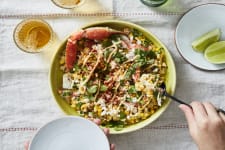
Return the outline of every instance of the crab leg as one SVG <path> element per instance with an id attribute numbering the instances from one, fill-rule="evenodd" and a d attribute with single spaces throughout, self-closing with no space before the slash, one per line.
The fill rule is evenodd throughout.
<path id="1" fill-rule="evenodd" d="M 73 68 L 75 61 L 76 63 L 76 58 L 77 52 L 79 48 L 77 42 L 82 39 L 95 40 L 97 41 L 102 40 L 109 37 L 110 35 L 115 34 L 126 34 L 126 33 L 119 31 L 106 27 L 93 27 L 78 31 L 74 33 L 69 37 L 66 47 L 66 67 L 67 71 L 69 71 Z"/>

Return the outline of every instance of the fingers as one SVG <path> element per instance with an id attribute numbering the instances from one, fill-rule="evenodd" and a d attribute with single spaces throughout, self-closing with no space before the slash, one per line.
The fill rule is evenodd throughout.
<path id="1" fill-rule="evenodd" d="M 110 132 L 111 131 L 107 128 L 104 128 L 102 129 L 106 136 L 108 136 Z M 115 150 L 115 144 L 110 144 L 110 150 Z"/>
<path id="2" fill-rule="evenodd" d="M 101 120 L 100 119 L 96 119 L 90 118 L 89 120 L 93 121 L 95 124 L 100 125 L 101 124 Z M 108 128 L 104 128 L 102 129 L 105 134 L 108 135 L 109 135 L 109 129 Z"/>
<path id="3" fill-rule="evenodd" d="M 191 108 L 183 104 L 179 105 L 179 107 L 184 113 L 187 120 L 188 124 L 190 128 L 193 127 L 194 124 L 193 124 L 195 121 L 194 114 Z"/>
<path id="4" fill-rule="evenodd" d="M 27 150 L 28 150 L 29 146 L 29 142 L 26 142 L 24 145 L 24 149 Z"/>
<path id="5" fill-rule="evenodd" d="M 206 119 L 208 115 L 204 105 L 200 102 L 194 101 L 196 102 L 192 102 L 191 105 L 192 106 L 194 115 L 196 119 L 196 121 L 200 121 L 205 119 L 205 117 Z"/>
<path id="6" fill-rule="evenodd" d="M 103 130 L 106 136 L 108 136 L 110 131 L 108 128 L 103 128 Z M 115 144 L 110 144 L 110 150 L 115 150 Z"/>
<path id="7" fill-rule="evenodd" d="M 101 120 L 99 119 L 95 119 L 92 121 L 98 125 L 102 124 L 101 123 Z"/>
<path id="8" fill-rule="evenodd" d="M 88 118 L 88 119 L 98 125 L 102 124 L 101 123 L 101 120 L 100 119 Z"/>
<path id="9" fill-rule="evenodd" d="M 102 124 L 101 123 L 101 120 L 100 119 L 96 119 L 90 118 L 88 119 L 98 125 Z M 109 129 L 108 128 L 104 128 L 102 129 L 104 133 L 108 136 L 109 134 Z"/>
<path id="10" fill-rule="evenodd" d="M 179 106 L 182 111 L 184 112 L 188 122 L 189 126 L 191 125 L 191 121 L 192 123 L 196 121 L 196 122 L 201 123 L 199 122 L 203 123 L 210 118 L 212 118 L 209 120 L 219 120 L 221 117 L 225 122 L 225 115 L 221 113 L 218 113 L 217 109 L 216 108 L 213 104 L 209 102 L 204 102 L 202 103 L 200 102 L 195 101 L 190 104 L 192 106 L 192 110 L 188 107 L 184 105 L 181 105 Z"/>
<path id="11" fill-rule="evenodd" d="M 212 103 L 208 102 L 204 102 L 202 103 L 198 102 L 194 102 L 194 105 L 199 106 L 201 104 L 201 106 L 199 107 L 203 107 L 205 109 L 200 109 L 194 106 L 193 107 L 194 111 L 195 110 L 199 112 L 194 115 L 200 115 L 195 117 L 203 117 L 202 118 L 203 119 L 200 118 L 198 119 L 202 119 L 200 120 L 204 119 L 204 117 L 208 117 L 212 119 L 209 120 L 218 120 L 222 118 L 223 120 L 224 115 L 221 114 L 220 116 L 220 113 L 218 113 L 217 109 Z M 200 104 L 196 104 L 199 103 L 200 103 Z M 195 111 L 194 112 L 195 114 Z"/>
<path id="12" fill-rule="evenodd" d="M 115 144 L 110 144 L 110 150 L 115 150 Z"/>
<path id="13" fill-rule="evenodd" d="M 203 104 L 207 113 L 210 118 L 215 119 L 219 119 L 219 116 L 217 111 L 215 107 L 209 102 L 203 102 Z"/>
<path id="14" fill-rule="evenodd" d="M 99 119 L 95 119 L 89 118 L 89 120 L 94 122 L 95 124 L 100 125 L 101 124 L 101 120 Z M 106 136 L 108 136 L 110 132 L 111 131 L 107 128 L 104 128 L 102 129 Z M 29 142 L 26 142 L 24 145 L 24 149 L 27 150 L 28 150 L 29 146 Z M 110 150 L 115 150 L 115 144 L 110 144 Z"/>
<path id="15" fill-rule="evenodd" d="M 108 136 L 109 134 L 109 129 L 108 128 L 104 128 L 103 130 L 106 135 Z"/>
<path id="16" fill-rule="evenodd" d="M 101 120 L 99 119 L 97 119 L 89 118 L 89 120 L 94 122 L 95 124 L 100 125 L 101 124 Z M 108 136 L 110 132 L 111 131 L 107 128 L 104 128 L 102 129 L 106 136 Z M 115 150 L 115 144 L 110 144 L 110 150 Z M 26 148 L 25 150 L 27 150 Z"/>

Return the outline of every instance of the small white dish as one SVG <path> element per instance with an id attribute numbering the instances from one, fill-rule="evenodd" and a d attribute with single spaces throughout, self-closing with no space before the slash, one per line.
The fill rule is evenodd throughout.
<path id="1" fill-rule="evenodd" d="M 178 50 L 182 57 L 188 62 L 194 66 L 201 69 L 206 70 L 214 71 L 215 70 L 220 70 L 225 69 L 225 64 L 218 64 L 220 65 L 213 64 L 209 62 L 204 58 L 204 54 L 200 53 L 194 51 L 191 45 L 191 44 L 196 38 L 209 31 L 216 28 L 220 28 L 222 33 L 221 40 L 225 40 L 225 14 L 225 5 L 221 4 L 211 3 L 207 3 L 209 4 L 204 4 L 196 7 L 187 12 L 180 20 L 178 24 L 177 25 L 175 33 L 175 42 Z"/>
<path id="2" fill-rule="evenodd" d="M 38 131 L 33 138 L 30 144 L 29 149 L 30 150 L 108 150 L 110 149 L 108 140 L 105 134 L 104 133 L 97 125 L 90 121 L 81 117 L 69 116 L 70 117 L 65 117 L 58 119 L 55 120 L 48 123 L 38 130 Z"/>

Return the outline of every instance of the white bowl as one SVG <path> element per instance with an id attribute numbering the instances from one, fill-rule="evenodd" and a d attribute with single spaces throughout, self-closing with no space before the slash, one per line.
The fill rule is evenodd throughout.
<path id="1" fill-rule="evenodd" d="M 33 138 L 30 144 L 29 149 L 30 150 L 84 150 L 108 150 L 110 149 L 108 140 L 106 136 L 102 130 L 94 123 L 86 119 L 80 117 L 70 116 L 69 117 L 65 117 L 51 121 L 38 130 L 38 131 Z"/>
<path id="2" fill-rule="evenodd" d="M 175 41 L 179 52 L 184 59 L 191 64 L 196 67 L 204 70 L 208 70 L 212 71 L 225 69 L 225 64 L 213 64 L 209 62 L 204 58 L 204 54 L 200 53 L 194 51 L 191 45 L 191 44 L 196 38 L 209 31 L 216 28 L 220 28 L 222 32 L 222 35 L 221 40 L 225 40 L 225 15 L 221 15 L 225 13 L 225 5 L 221 4 L 216 4 L 210 3 L 208 4 L 204 4 L 196 7 L 187 12 L 180 20 L 177 26 L 175 34 Z"/>

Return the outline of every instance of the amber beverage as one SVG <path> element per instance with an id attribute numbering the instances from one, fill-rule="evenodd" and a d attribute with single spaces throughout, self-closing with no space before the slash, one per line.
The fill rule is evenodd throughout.
<path id="1" fill-rule="evenodd" d="M 43 20 L 39 19 L 27 19 L 19 23 L 14 32 L 14 39 L 17 46 L 22 50 L 26 52 L 34 53 L 39 52 L 46 48 L 47 48 L 52 41 L 53 37 L 53 32 L 51 28 L 48 23 Z"/>

